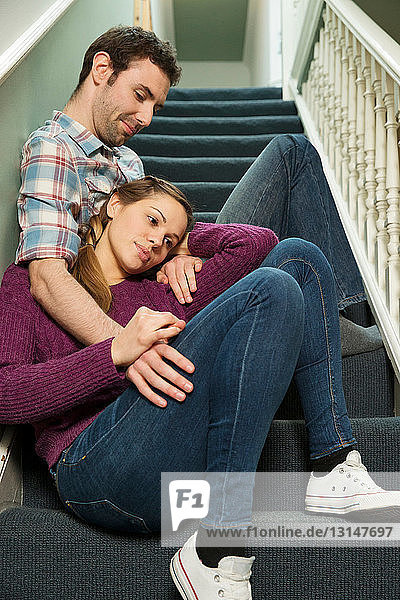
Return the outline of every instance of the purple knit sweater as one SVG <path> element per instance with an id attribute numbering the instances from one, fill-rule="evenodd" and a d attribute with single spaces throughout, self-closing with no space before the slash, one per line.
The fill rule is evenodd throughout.
<path id="1" fill-rule="evenodd" d="M 125 378 L 125 372 L 116 368 L 111 359 L 111 339 L 85 347 L 53 321 L 30 294 L 28 267 L 11 264 L 5 272 L 0 290 L 0 423 L 32 423 L 36 434 L 36 451 L 51 467 L 58 459 L 60 454 L 95 418 L 103 409 L 120 395 L 130 384 Z M 188 247 L 192 255 L 207 258 L 201 271 L 196 276 L 198 290 L 192 294 L 193 303 L 180 305 L 170 287 L 141 276 L 133 276 L 112 287 L 113 302 L 108 315 L 124 327 L 139 307 L 144 305 L 154 310 L 169 311 L 186 322 L 235 282 L 259 266 L 271 249 L 279 242 L 272 230 L 254 226 L 238 224 L 220 225 L 198 222 L 189 236 Z"/>

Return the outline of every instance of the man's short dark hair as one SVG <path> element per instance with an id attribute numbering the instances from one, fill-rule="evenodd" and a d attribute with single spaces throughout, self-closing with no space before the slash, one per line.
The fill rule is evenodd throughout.
<path id="1" fill-rule="evenodd" d="M 115 81 L 119 73 L 129 68 L 131 62 L 148 58 L 166 74 L 170 81 L 171 87 L 177 84 L 181 75 L 181 70 L 176 61 L 176 51 L 170 42 L 160 40 L 153 32 L 144 30 L 140 27 L 118 26 L 110 29 L 95 40 L 90 46 L 85 54 L 77 88 L 76 93 L 91 71 L 94 55 L 99 52 L 107 52 L 111 59 L 114 72 L 110 79 L 110 85 Z"/>

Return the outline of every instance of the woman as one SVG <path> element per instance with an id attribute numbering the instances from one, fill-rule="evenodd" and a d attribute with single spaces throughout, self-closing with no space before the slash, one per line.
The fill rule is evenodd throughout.
<path id="1" fill-rule="evenodd" d="M 292 238 L 279 243 L 273 231 L 256 226 L 238 225 L 193 224 L 192 210 L 183 195 L 172 185 L 150 176 L 123 186 L 113 193 L 85 229 L 74 275 L 111 317 L 124 326 L 117 336 L 86 348 L 50 319 L 29 293 L 28 268 L 12 265 L 6 270 L 0 292 L 0 365 L 0 423 L 33 423 L 36 433 L 36 453 L 47 461 L 63 504 L 77 516 L 89 522 L 119 531 L 142 533 L 160 530 L 160 472 L 242 472 L 250 474 L 241 490 L 231 486 L 229 479 L 217 480 L 212 490 L 208 515 L 171 562 L 171 574 L 182 596 L 203 598 L 232 597 L 250 598 L 250 570 L 254 557 L 247 558 L 242 548 L 206 548 L 208 530 L 239 529 L 250 525 L 253 477 L 270 425 L 294 374 L 300 394 L 308 429 L 313 470 L 307 492 L 307 509 L 338 514 L 368 508 L 384 513 L 400 504 L 398 493 L 381 491 L 371 480 L 356 451 L 348 452 L 355 443 L 346 410 L 341 381 L 341 358 L 337 306 L 331 269 L 316 245 Z M 147 274 L 171 253 L 182 251 L 207 259 L 197 277 L 197 289 L 190 304 L 180 305 L 169 287 L 149 278 Z M 348 476 L 354 501 L 330 487 Z M 125 371 L 129 367 L 135 387 L 126 380 Z M 181 390 L 187 380 L 189 387 L 186 394 Z"/>

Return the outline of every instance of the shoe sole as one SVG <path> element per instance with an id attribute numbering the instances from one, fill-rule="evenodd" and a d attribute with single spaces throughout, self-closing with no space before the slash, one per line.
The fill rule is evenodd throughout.
<path id="1" fill-rule="evenodd" d="M 170 573 L 175 585 L 181 596 L 185 600 L 199 600 L 196 594 L 185 585 L 187 578 L 181 567 L 179 563 L 179 550 L 173 557 L 170 562 Z"/>
<path id="2" fill-rule="evenodd" d="M 328 510 L 330 509 L 321 510 L 319 506 L 317 510 L 311 507 L 306 507 L 306 512 L 327 516 L 331 515 L 337 517 L 341 516 L 346 520 L 356 522 L 400 522 L 400 507 L 397 506 L 388 507 L 364 510 L 358 510 L 355 508 L 349 510 L 343 509 L 343 513 L 338 509 Z"/>

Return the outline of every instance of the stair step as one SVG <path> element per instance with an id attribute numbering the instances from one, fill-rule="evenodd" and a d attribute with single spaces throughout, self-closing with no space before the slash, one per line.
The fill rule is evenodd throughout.
<path id="1" fill-rule="evenodd" d="M 53 600 L 58 597 L 64 600 L 109 600 L 114 597 L 120 600 L 144 599 L 153 600 L 177 600 L 179 594 L 169 574 L 169 562 L 176 549 L 161 546 L 159 536 L 143 537 L 110 533 L 85 525 L 63 511 L 22 509 L 9 509 L 0 515 L 0 545 L 7 550 L 7 564 L 0 572 L 0 586 L 2 598 L 9 600 Z M 252 589 L 253 600 L 300 600 L 311 598 L 315 600 L 351 600 L 394 599 L 398 597 L 398 578 L 383 574 L 398 572 L 400 562 L 398 548 L 376 542 L 376 545 L 357 547 L 275 547 L 267 546 L 251 549 L 256 559 L 253 566 Z M 304 516 L 305 526 L 312 521 L 311 517 Z M 343 520 L 337 519 L 338 524 L 342 526 Z"/>
<path id="2" fill-rule="evenodd" d="M 200 135 L 196 136 L 186 135 L 176 135 L 148 134 L 142 132 L 128 140 L 127 145 L 131 148 L 142 158 L 151 155 L 174 157 L 227 156 L 248 157 L 257 157 L 276 135 L 272 134 L 242 135 L 212 136 Z"/>
<path id="3" fill-rule="evenodd" d="M 369 471 L 374 472 L 391 472 L 395 473 L 400 471 L 400 417 L 371 417 L 367 418 L 355 418 L 351 420 L 354 435 L 357 441 L 357 447 Z M 257 472 L 305 472 L 310 470 L 307 430 L 303 420 L 277 420 L 273 421 L 258 464 Z M 33 433 L 25 428 L 25 436 L 23 440 L 23 470 L 24 506 L 34 508 L 45 508 L 60 509 L 62 505 L 57 495 L 55 487 L 47 471 L 45 464 L 38 457 L 33 454 Z"/>
<path id="4" fill-rule="evenodd" d="M 169 180 L 175 180 L 193 182 L 227 182 L 238 182 L 254 161 L 254 158 L 249 157 L 231 158 L 213 157 L 183 158 L 174 158 L 153 156 L 143 157 L 145 173 Z"/>
<path id="5" fill-rule="evenodd" d="M 245 102 L 239 102 L 236 100 L 231 100 L 221 101 L 217 103 L 213 99 L 206 101 L 188 101 L 168 100 L 163 109 L 157 114 L 161 116 L 228 116 L 252 116 L 261 115 L 265 116 L 270 115 L 297 115 L 296 105 L 293 101 L 273 100 L 269 99 L 265 100 L 249 100 Z"/>
<path id="6" fill-rule="evenodd" d="M 174 87 L 169 90 L 168 100 L 186 100 L 190 101 L 197 100 L 208 100 L 212 99 L 213 101 L 236 100 L 276 99 L 282 99 L 282 89 L 279 87 L 254 87 L 232 88 L 176 88 Z"/>
<path id="7" fill-rule="evenodd" d="M 236 182 L 196 182 L 174 181 L 172 182 L 185 194 L 195 211 L 200 212 L 219 212 L 236 185 Z"/>
<path id="8" fill-rule="evenodd" d="M 370 417 L 350 419 L 355 437 L 357 441 L 357 447 L 369 471 L 382 472 L 400 472 L 400 417 L 392 417 L 380 418 Z M 273 420 L 258 466 L 257 470 L 262 472 L 287 471 L 293 471 L 300 472 L 309 470 L 309 456 L 307 435 L 304 421 L 296 420 Z"/>
<path id="9" fill-rule="evenodd" d="M 217 218 L 219 214 L 218 212 L 196 212 L 192 213 L 194 214 L 195 221 L 211 223 L 215 223 Z"/>
<path id="10" fill-rule="evenodd" d="M 146 129 L 147 133 L 161 134 L 166 135 L 172 134 L 175 135 L 244 135 L 280 133 L 301 133 L 303 129 L 300 118 L 297 116 L 288 116 L 279 117 L 263 116 L 254 116 L 246 119 L 235 117 L 200 117 L 196 118 L 186 117 L 155 117 L 150 126 Z"/>
<path id="11" fill-rule="evenodd" d="M 394 413 L 394 375 L 391 363 L 383 347 L 372 352 L 367 352 L 344 357 L 342 363 L 343 386 L 348 413 L 352 417 L 363 418 L 372 416 L 377 417 L 392 417 Z M 300 401 L 295 384 L 292 382 L 282 404 L 275 415 L 276 419 L 303 419 L 303 414 Z"/>

